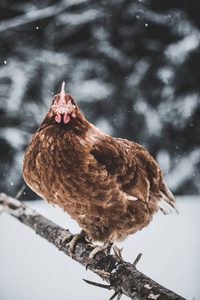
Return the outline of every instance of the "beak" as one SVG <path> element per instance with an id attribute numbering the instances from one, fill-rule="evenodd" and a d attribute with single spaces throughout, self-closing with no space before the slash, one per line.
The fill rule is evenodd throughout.
<path id="1" fill-rule="evenodd" d="M 65 92 L 64 88 L 65 86 L 65 82 L 63 81 L 61 89 L 60 96 L 58 103 L 56 112 L 57 114 L 57 115 L 55 119 L 59 124 L 61 121 L 61 115 L 65 115 L 63 117 L 63 120 L 65 124 L 69 122 L 70 118 L 68 115 L 69 111 L 67 107 L 66 108 L 65 96 Z"/>

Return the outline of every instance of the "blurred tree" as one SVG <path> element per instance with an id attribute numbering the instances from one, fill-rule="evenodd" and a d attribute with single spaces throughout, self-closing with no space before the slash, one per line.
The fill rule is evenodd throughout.
<path id="1" fill-rule="evenodd" d="M 200 23 L 198 15 L 198 2 L 194 0 L 189 1 L 127 0 L 114 1 L 68 0 L 18 1 L 0 1 L 0 40 L 1 44 L 0 53 L 1 64 L 0 75 L 1 153 L 0 163 L 1 177 L 1 190 L 14 196 L 22 183 L 21 169 L 24 151 L 32 135 L 37 129 L 49 107 L 53 94 L 58 93 L 63 80 L 67 81 L 67 89 L 77 101 L 86 118 L 100 128 L 110 134 L 133 140 L 144 145 L 158 161 L 162 168 L 168 185 L 175 193 L 200 193 L 200 167 L 200 97 L 199 93 L 200 77 L 200 50 Z M 37 197 L 28 191 L 24 198 L 32 198 Z"/>

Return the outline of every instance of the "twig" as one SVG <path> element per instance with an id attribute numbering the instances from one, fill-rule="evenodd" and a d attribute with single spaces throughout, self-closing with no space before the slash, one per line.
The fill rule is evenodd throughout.
<path id="1" fill-rule="evenodd" d="M 142 256 L 142 253 L 139 253 L 134 262 L 133 263 L 133 264 L 135 267 L 141 258 Z"/>
<path id="2" fill-rule="evenodd" d="M 17 199 L 18 200 L 26 188 L 26 187 L 25 183 L 18 192 L 15 197 L 15 199 Z"/>
<path id="3" fill-rule="evenodd" d="M 88 284 L 102 288 L 110 290 L 114 288 L 113 287 L 109 285 L 106 285 L 98 283 L 84 279 L 82 280 L 84 281 Z"/>
<path id="4" fill-rule="evenodd" d="M 117 297 L 117 299 L 115 300 L 120 300 L 122 295 L 122 293 L 120 292 L 115 292 L 111 298 L 108 300 L 112 300 Z"/>
<path id="5" fill-rule="evenodd" d="M 180 300 L 184 298 L 163 287 L 142 273 L 138 271 L 134 265 L 128 262 L 122 261 L 122 262 L 114 255 L 106 255 L 102 252 L 96 254 L 95 259 L 88 259 L 92 248 L 87 246 L 88 242 L 78 242 L 75 248 L 72 258 L 98 275 L 104 280 L 108 282 L 110 287 L 116 292 L 113 296 L 120 298 L 122 293 L 134 300 L 159 299 L 157 300 L 175 299 Z M 69 256 L 70 256 L 69 246 L 62 242 L 64 237 L 69 242 L 73 236 L 70 232 L 57 225 L 36 212 L 21 202 L 5 194 L 0 194 L 0 205 L 4 211 L 15 217 L 23 223 L 30 227 L 41 236 L 56 246 L 60 250 Z M 101 283 L 97 286 L 102 287 Z"/>

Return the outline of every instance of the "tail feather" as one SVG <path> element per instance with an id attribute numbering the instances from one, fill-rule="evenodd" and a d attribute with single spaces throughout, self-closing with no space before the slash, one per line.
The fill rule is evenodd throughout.
<path id="1" fill-rule="evenodd" d="M 159 194 L 160 194 L 160 198 L 158 202 L 158 205 L 161 211 L 165 214 L 167 214 L 176 211 L 177 214 L 178 212 L 178 210 L 175 197 L 173 195 L 169 189 L 167 188 L 165 184 L 163 184 L 161 190 Z"/>

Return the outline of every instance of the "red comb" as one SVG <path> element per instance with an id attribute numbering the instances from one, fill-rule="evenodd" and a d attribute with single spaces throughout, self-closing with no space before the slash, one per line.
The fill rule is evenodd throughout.
<path id="1" fill-rule="evenodd" d="M 65 82 L 63 81 L 61 89 L 59 103 L 60 105 L 64 105 L 65 103 L 65 92 L 64 88 L 65 86 Z"/>

